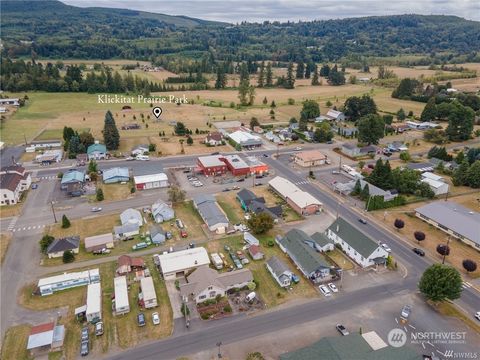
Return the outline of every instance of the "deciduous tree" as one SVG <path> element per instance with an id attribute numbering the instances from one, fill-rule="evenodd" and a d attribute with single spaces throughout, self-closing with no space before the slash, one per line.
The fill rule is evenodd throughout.
<path id="1" fill-rule="evenodd" d="M 421 278 L 419 284 L 419 289 L 426 298 L 434 302 L 438 302 L 446 300 L 454 300 L 460 297 L 462 290 L 462 280 L 459 273 L 455 268 L 441 264 L 434 264 L 426 269 Z"/>

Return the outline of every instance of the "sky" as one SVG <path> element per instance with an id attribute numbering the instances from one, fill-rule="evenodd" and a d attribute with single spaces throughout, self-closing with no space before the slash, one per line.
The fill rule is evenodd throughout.
<path id="1" fill-rule="evenodd" d="M 66 4 L 83 7 L 100 7 L 123 8 L 173 15 L 183 15 L 208 20 L 223 21 L 233 23 L 244 21 L 259 22 L 266 20 L 275 21 L 321 20 L 354 17 L 401 14 L 418 14 L 455 15 L 472 20 L 480 20 L 480 0 L 474 0 L 322 0 L 181 0 L 171 0 L 167 1 L 151 0 L 60 0 Z"/>

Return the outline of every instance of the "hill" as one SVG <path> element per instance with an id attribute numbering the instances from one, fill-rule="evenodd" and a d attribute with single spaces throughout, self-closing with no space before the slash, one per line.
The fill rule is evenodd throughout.
<path id="1" fill-rule="evenodd" d="M 453 16 L 434 16 L 406 15 L 354 18 L 336 20 L 301 22 L 285 22 L 244 23 L 237 25 L 208 21 L 180 16 L 172 16 L 124 9 L 82 8 L 66 5 L 58 1 L 7 1 L 1 1 L 2 22 L 1 27 L 4 50 L 10 57 L 30 56 L 32 50 L 41 57 L 60 58 L 122 58 L 151 60 L 160 57 L 188 58 L 193 59 L 203 58 L 210 62 L 217 60 L 227 61 L 258 60 L 293 61 L 337 61 L 343 58 L 379 57 L 409 54 L 424 55 L 441 54 L 445 57 L 463 54 L 475 58 L 480 50 L 480 23 Z"/>

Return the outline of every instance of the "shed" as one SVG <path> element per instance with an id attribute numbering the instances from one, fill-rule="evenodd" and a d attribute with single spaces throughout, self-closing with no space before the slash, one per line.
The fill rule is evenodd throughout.
<path id="1" fill-rule="evenodd" d="M 260 260 L 264 258 L 264 254 L 261 250 L 260 246 L 256 245 L 251 245 L 248 249 L 248 253 L 249 253 L 253 260 Z"/>
<path id="2" fill-rule="evenodd" d="M 88 252 L 104 249 L 104 248 L 109 249 L 114 248 L 114 246 L 115 240 L 112 233 L 105 233 L 107 234 L 95 235 L 97 236 L 86 237 L 84 241 L 85 245 L 85 250 Z"/>

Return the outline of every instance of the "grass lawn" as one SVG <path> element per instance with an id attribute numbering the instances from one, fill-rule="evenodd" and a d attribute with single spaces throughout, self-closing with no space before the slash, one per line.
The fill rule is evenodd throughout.
<path id="1" fill-rule="evenodd" d="M 46 129 L 41 132 L 35 139 L 36 140 L 52 140 L 63 139 L 63 129 L 57 128 L 59 129 Z M 90 128 L 78 128 L 80 129 L 75 129 L 77 130 L 79 134 L 83 132 L 89 132 Z"/>
<path id="2" fill-rule="evenodd" d="M 355 267 L 354 265 L 349 258 L 338 249 L 334 249 L 334 250 L 327 253 L 328 257 L 329 257 L 334 261 L 345 271 L 351 270 Z"/>
<path id="3" fill-rule="evenodd" d="M 389 225 L 395 231 L 393 224 L 396 218 L 401 219 L 405 222 L 405 227 L 398 232 L 398 235 L 408 240 L 412 247 L 416 247 L 423 248 L 439 261 L 441 261 L 441 257 L 436 251 L 437 244 L 447 244 L 447 234 L 414 216 L 414 209 L 423 205 L 422 201 L 416 203 L 407 205 L 402 207 L 395 208 L 395 212 L 386 211 L 385 221 L 384 218 L 384 210 L 375 211 L 371 213 L 378 219 Z M 452 238 L 449 244 L 450 250 L 450 255 L 446 257 L 446 263 L 453 266 L 463 274 L 465 274 L 462 264 L 463 260 L 468 259 L 473 259 L 478 265 L 480 262 L 480 254 L 473 248 L 456 239 Z M 413 235 L 414 231 L 423 231 L 426 235 L 426 239 L 418 244 Z M 465 276 L 467 277 L 478 278 L 480 275 L 480 268 L 473 272 Z M 472 197 L 473 202 L 479 196 L 471 195 L 464 195 Z M 454 197 L 451 201 L 457 201 L 458 197 Z"/>
<path id="4" fill-rule="evenodd" d="M 10 233 L 0 233 L 0 264 L 3 263 L 4 258 L 7 252 L 9 246 L 12 239 L 12 234 Z"/>
<path id="5" fill-rule="evenodd" d="M 112 184 L 104 184 L 103 181 L 97 181 L 97 189 L 101 188 L 104 194 L 104 201 L 112 201 L 123 200 L 134 197 L 135 193 L 131 194 L 131 189 L 133 185 L 130 181 L 125 184 L 116 183 Z M 93 196 L 93 201 L 96 201 L 95 196 Z M 102 202 L 97 202 L 99 206 Z"/>
<path id="6" fill-rule="evenodd" d="M 192 201 L 186 201 L 174 204 L 173 207 L 175 214 L 176 218 L 181 220 L 185 226 L 188 234 L 188 238 L 194 239 L 196 240 L 205 239 L 205 234 L 202 228 L 204 224 L 203 220 L 195 209 Z M 180 239 L 180 233 L 179 229 L 175 226 L 171 226 L 166 223 L 162 225 L 166 231 L 171 231 L 174 236 L 174 239 Z M 171 223 L 175 223 L 172 220 Z"/>
<path id="7" fill-rule="evenodd" d="M 1 354 L 0 358 L 7 360 L 22 360 L 33 359 L 29 354 L 28 350 L 26 349 L 28 337 L 30 332 L 30 326 L 26 325 L 19 325 L 10 328 L 6 331 L 2 347 Z"/>
<path id="8" fill-rule="evenodd" d="M 434 304 L 429 301 L 429 305 L 436 311 L 445 316 L 454 317 L 458 319 L 474 330 L 478 333 L 480 333 L 480 326 L 478 323 L 478 321 L 461 311 L 453 304 L 447 301 L 438 304 Z"/>
<path id="9" fill-rule="evenodd" d="M 10 205 L 5 205 L 0 208 L 0 218 L 7 218 L 20 215 L 22 211 L 23 203 L 16 203 L 18 204 Z M 26 197 L 22 195 L 22 198 Z"/>
<path id="10" fill-rule="evenodd" d="M 239 203 L 235 200 L 236 192 L 230 192 L 232 193 L 218 195 L 216 198 L 219 205 L 227 216 L 228 220 L 232 223 L 236 224 L 244 221 L 244 213 Z"/>
<path id="11" fill-rule="evenodd" d="M 264 252 L 266 260 L 273 256 L 276 256 L 284 261 L 290 268 L 295 273 L 300 277 L 300 283 L 292 285 L 292 290 L 286 290 L 280 287 L 268 271 L 265 265 L 265 260 L 254 261 L 249 257 L 250 263 L 244 267 L 252 271 L 254 278 L 258 284 L 256 291 L 268 307 L 273 307 L 293 299 L 315 297 L 317 293 L 313 285 L 302 276 L 296 269 L 294 264 L 283 253 L 277 245 L 270 247 L 266 245 L 268 240 L 273 238 L 273 232 L 268 235 L 258 236 L 262 246 L 262 251 Z M 206 245 L 208 252 L 223 252 L 227 258 L 231 263 L 230 259 L 224 249 L 224 245 L 229 245 L 234 250 L 240 250 L 244 245 L 243 236 L 233 236 L 226 238 L 209 242 Z"/>
<path id="12" fill-rule="evenodd" d="M 158 275 L 153 264 L 153 260 L 149 256 L 145 261 L 152 274 L 159 304 L 157 308 L 146 310 L 140 309 L 137 303 L 139 288 L 139 282 L 133 281 L 133 277 L 129 277 L 129 299 L 131 309 L 130 313 L 117 317 L 112 314 L 111 300 L 114 293 L 113 280 L 117 264 L 112 262 L 99 265 L 102 288 L 102 311 L 104 326 L 104 336 L 96 337 L 93 332 L 93 326 L 90 326 L 90 344 L 91 352 L 98 355 L 107 353 L 111 347 L 127 348 L 140 343 L 145 340 L 159 339 L 171 335 L 173 327 L 173 315 L 165 285 Z M 22 290 L 20 303 L 27 308 L 35 310 L 42 310 L 65 306 L 69 306 L 67 317 L 60 320 L 61 323 L 66 325 L 66 335 L 64 347 L 64 354 L 66 359 L 73 359 L 78 357 L 81 329 L 84 325 L 76 322 L 73 314 L 75 307 L 83 305 L 86 299 L 87 286 L 67 290 L 44 297 L 31 295 L 34 285 L 29 285 Z M 136 323 L 136 317 L 139 311 L 144 312 L 146 319 L 146 326 L 140 329 Z M 161 324 L 155 327 L 151 320 L 151 314 L 155 311 L 159 312 Z M 21 356 L 16 358 L 23 359 Z"/>

